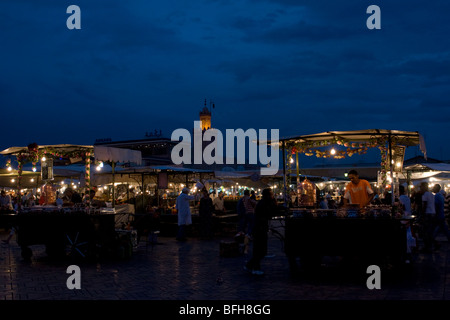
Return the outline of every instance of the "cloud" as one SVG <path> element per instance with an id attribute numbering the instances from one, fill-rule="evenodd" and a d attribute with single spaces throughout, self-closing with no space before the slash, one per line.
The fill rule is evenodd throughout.
<path id="1" fill-rule="evenodd" d="M 402 127 L 415 130 L 432 130 L 432 123 L 445 124 L 449 117 L 450 47 L 447 37 L 449 26 L 447 15 L 450 3 L 442 1 L 424 3 L 417 1 L 376 1 L 382 11 L 382 30 L 371 31 L 366 28 L 366 8 L 373 3 L 368 0 L 333 1 L 279 0 L 208 1 L 204 0 L 152 2 L 140 0 L 130 2 L 77 0 L 82 12 L 82 30 L 71 32 L 65 26 L 67 4 L 59 1 L 5 0 L 0 3 L 0 24 L 4 63 L 1 67 L 0 104 L 8 106 L 7 117 L 15 117 L 13 109 L 23 112 L 21 131 L 11 139 L 26 139 L 37 132 L 51 141 L 51 134 L 39 129 L 43 112 L 36 115 L 36 110 L 48 110 L 46 121 L 56 122 L 64 117 L 67 127 L 78 127 L 77 139 L 90 139 L 88 116 L 102 121 L 96 125 L 95 135 L 111 135 L 115 123 L 120 123 L 120 135 L 138 134 L 138 128 L 151 131 L 154 122 L 166 132 L 172 127 L 191 126 L 203 104 L 203 99 L 212 97 L 217 106 L 213 122 L 228 127 L 280 128 L 280 135 L 289 132 L 293 134 L 368 127 Z M 16 129 L 12 123 L 7 123 L 0 130 L 5 136 Z M 69 138 L 69 133 L 59 136 Z"/>

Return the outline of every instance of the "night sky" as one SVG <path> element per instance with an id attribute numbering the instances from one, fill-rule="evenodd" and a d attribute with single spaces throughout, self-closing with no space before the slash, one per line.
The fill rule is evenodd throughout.
<path id="1" fill-rule="evenodd" d="M 92 144 L 99 138 L 123 140 L 144 138 L 145 132 L 160 129 L 168 139 L 174 129 L 181 128 L 191 129 L 206 98 L 208 108 L 213 101 L 213 127 L 220 129 L 279 129 L 281 137 L 337 130 L 370 129 L 394 129 L 420 132 L 425 138 L 429 157 L 449 160 L 448 134 L 450 119 L 450 41 L 449 0 L 413 1 L 349 0 L 342 1 L 266 0 L 213 1 L 199 0 L 171 0 L 163 1 L 141 0 L 124 1 L 0 0 L 0 61 L 1 150 L 14 146 L 24 146 L 34 142 L 42 145 L 63 143 Z M 81 30 L 68 30 L 66 8 L 73 3 L 81 8 Z M 381 8 L 381 30 L 369 30 L 366 25 L 367 7 L 373 4 Z"/>

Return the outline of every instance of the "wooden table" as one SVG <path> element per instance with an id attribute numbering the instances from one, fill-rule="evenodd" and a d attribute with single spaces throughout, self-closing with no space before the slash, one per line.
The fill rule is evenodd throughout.
<path id="1" fill-rule="evenodd" d="M 31 212 L 29 213 L 20 213 L 16 215 L 14 223 L 17 233 L 17 242 L 22 250 L 22 256 L 25 260 L 29 260 L 32 254 L 31 245 L 42 244 L 46 246 L 46 253 L 52 257 L 61 257 L 68 254 L 85 258 L 96 253 L 98 248 L 102 248 L 104 254 L 106 250 L 111 250 L 112 255 L 116 239 L 114 214 L 88 214 L 85 212 L 72 212 L 68 213 L 56 212 Z"/>
<path id="2" fill-rule="evenodd" d="M 387 218 L 343 218 L 331 217 L 299 218 L 288 216 L 285 220 L 285 252 L 292 265 L 296 257 L 302 258 L 309 263 L 320 260 L 323 256 L 361 257 L 369 261 L 377 262 L 381 259 L 389 258 L 392 263 L 400 263 L 405 258 L 407 242 L 405 225 L 401 219 Z"/>

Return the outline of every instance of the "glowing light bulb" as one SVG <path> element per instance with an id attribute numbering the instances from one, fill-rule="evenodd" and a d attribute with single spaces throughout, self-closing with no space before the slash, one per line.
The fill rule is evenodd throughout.
<path id="1" fill-rule="evenodd" d="M 331 156 L 332 155 L 335 155 L 336 153 L 336 151 L 333 147 L 330 151 Z"/>

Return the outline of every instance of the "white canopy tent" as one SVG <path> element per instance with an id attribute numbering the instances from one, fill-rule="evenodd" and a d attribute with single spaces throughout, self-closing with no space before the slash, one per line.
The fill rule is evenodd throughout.
<path id="1" fill-rule="evenodd" d="M 113 197 L 112 202 L 113 208 L 115 205 L 115 190 L 114 192 L 115 184 L 115 168 L 117 163 L 134 163 L 137 165 L 142 165 L 142 158 L 141 151 L 119 148 L 108 147 L 102 146 L 94 146 L 94 157 L 96 162 L 107 162 L 111 163 L 112 183 L 113 192 L 112 193 Z"/>
<path id="2" fill-rule="evenodd" d="M 403 177 L 405 179 L 415 186 L 419 185 L 423 182 L 427 182 L 431 184 L 439 183 L 443 189 L 449 191 L 450 181 L 450 164 L 440 162 L 442 163 L 420 163 L 407 166 L 404 168 Z"/>

